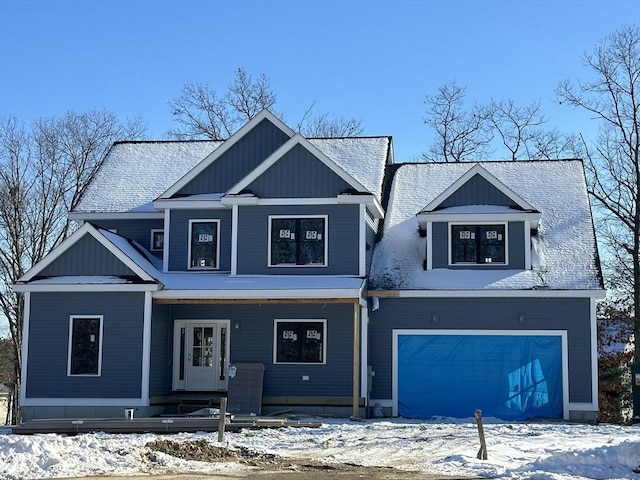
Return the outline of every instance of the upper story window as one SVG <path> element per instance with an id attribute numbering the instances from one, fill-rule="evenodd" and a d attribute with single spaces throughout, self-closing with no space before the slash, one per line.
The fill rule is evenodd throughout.
<path id="1" fill-rule="evenodd" d="M 326 256 L 327 244 L 327 216 L 311 217 L 282 217 L 270 216 L 269 221 L 270 233 L 269 266 L 327 266 Z"/>
<path id="2" fill-rule="evenodd" d="M 488 264 L 493 263 L 502 264 L 506 264 L 506 224 L 463 225 L 451 224 L 450 229 L 451 248 L 450 255 L 450 264 Z"/>
<path id="3" fill-rule="evenodd" d="M 101 359 L 103 320 L 102 316 L 89 316 L 79 315 L 70 317 L 68 372 L 69 376 L 101 376 Z"/>
<path id="4" fill-rule="evenodd" d="M 189 269 L 219 269 L 219 220 L 189 220 Z"/>
<path id="5" fill-rule="evenodd" d="M 150 240 L 151 251 L 163 251 L 164 245 L 164 230 L 160 229 L 152 229 L 151 232 L 151 242 Z"/>

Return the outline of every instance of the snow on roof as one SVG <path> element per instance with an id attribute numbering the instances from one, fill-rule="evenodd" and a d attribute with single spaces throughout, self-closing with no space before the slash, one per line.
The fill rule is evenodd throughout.
<path id="1" fill-rule="evenodd" d="M 596 243 L 582 162 L 577 160 L 562 161 L 482 162 L 484 168 L 541 212 L 538 234 L 534 239 L 535 250 L 532 254 L 533 269 L 524 271 L 467 269 L 463 270 L 436 269 L 425 271 L 423 265 L 426 255 L 426 239 L 419 236 L 416 214 L 476 164 L 472 163 L 438 163 L 406 164 L 399 166 L 394 178 L 385 220 L 383 237 L 375 248 L 369 283 L 369 289 L 410 290 L 433 289 L 472 290 L 491 289 L 536 289 L 585 290 L 602 288 L 597 261 Z"/>
<path id="2" fill-rule="evenodd" d="M 83 213 L 104 212 L 154 211 L 151 202 L 166 190 L 222 143 L 218 141 L 149 141 L 147 142 L 118 142 L 113 145 L 96 175 L 87 188 L 74 211 Z"/>
<path id="3" fill-rule="evenodd" d="M 91 213 L 150 212 L 156 211 L 151 203 L 224 142 L 217 141 L 145 141 L 141 142 L 119 142 L 113 145 L 103 163 L 74 210 L 75 213 Z M 390 137 L 352 137 L 331 139 L 309 139 L 310 142 L 380 199 L 386 161 L 390 147 Z"/>

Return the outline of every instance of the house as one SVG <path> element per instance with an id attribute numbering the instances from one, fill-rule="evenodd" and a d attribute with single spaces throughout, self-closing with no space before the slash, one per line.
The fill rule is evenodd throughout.
<path id="1" fill-rule="evenodd" d="M 296 133 L 270 112 L 264 110 L 226 141 L 116 142 L 71 217 L 80 228 L 13 285 L 25 298 L 22 398 L 23 419 L 64 417 L 123 416 L 123 409 L 137 409 L 136 417 L 172 413 L 186 401 L 216 402 L 227 393 L 236 370 L 244 365 L 262 366 L 262 409 L 365 416 L 372 406 L 391 414 L 423 418 L 434 415 L 471 416 L 475 408 L 506 418 L 536 417 L 593 420 L 598 408 L 594 302 L 603 292 L 582 165 L 580 161 L 441 164 L 394 164 L 391 137 L 308 139 Z"/>

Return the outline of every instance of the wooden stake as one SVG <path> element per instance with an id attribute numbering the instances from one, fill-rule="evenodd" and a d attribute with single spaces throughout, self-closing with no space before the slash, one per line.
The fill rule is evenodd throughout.
<path id="1" fill-rule="evenodd" d="M 227 398 L 223 396 L 220 400 L 219 418 L 218 431 L 218 442 L 223 442 L 224 438 L 225 426 L 226 420 Z"/>
<path id="2" fill-rule="evenodd" d="M 486 443 L 484 433 L 481 410 L 476 409 L 474 413 L 476 420 L 479 435 L 480 443 L 480 449 L 477 455 L 477 459 L 486 460 L 488 459 Z"/>

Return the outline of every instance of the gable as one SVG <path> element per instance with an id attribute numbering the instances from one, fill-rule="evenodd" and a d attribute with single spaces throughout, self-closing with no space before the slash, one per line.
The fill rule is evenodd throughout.
<path id="1" fill-rule="evenodd" d="M 210 193 L 221 193 L 225 192 L 238 182 L 281 146 L 289 140 L 289 134 L 276 125 L 268 118 L 264 118 L 236 141 L 225 151 L 201 172 L 173 194 L 173 197 Z"/>
<path id="2" fill-rule="evenodd" d="M 508 196 L 497 188 L 482 176 L 476 173 L 442 202 L 433 209 L 435 210 L 450 207 L 469 205 L 497 205 L 515 208 L 519 208 L 518 204 Z"/>
<path id="3" fill-rule="evenodd" d="M 65 276 L 116 276 L 125 277 L 137 276 L 134 272 L 104 246 L 91 235 L 85 235 L 72 245 L 51 263 L 38 273 L 38 277 Z"/>
<path id="4" fill-rule="evenodd" d="M 259 197 L 264 198 L 327 198 L 334 197 L 344 192 L 352 187 L 307 149 L 299 143 L 289 151 L 251 183 L 246 188 Z"/>

